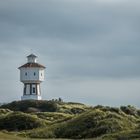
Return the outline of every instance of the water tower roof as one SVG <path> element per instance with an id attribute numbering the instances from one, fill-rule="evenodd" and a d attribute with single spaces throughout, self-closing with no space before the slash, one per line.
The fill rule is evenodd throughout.
<path id="1" fill-rule="evenodd" d="M 19 69 L 22 68 L 41 68 L 45 69 L 45 66 L 42 65 L 38 63 L 27 63 L 19 67 Z"/>
<path id="2" fill-rule="evenodd" d="M 27 56 L 27 58 L 32 57 L 37 58 L 37 56 L 33 54 L 31 54 Z"/>

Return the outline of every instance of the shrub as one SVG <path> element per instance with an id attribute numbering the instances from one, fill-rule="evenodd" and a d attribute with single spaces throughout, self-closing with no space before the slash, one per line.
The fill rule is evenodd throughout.
<path id="1" fill-rule="evenodd" d="M 79 114 L 85 112 L 85 110 L 80 108 L 78 108 L 74 107 L 76 108 L 72 108 L 69 110 L 73 113 L 71 114 Z"/>
<path id="2" fill-rule="evenodd" d="M 0 118 L 0 127 L 1 131 L 3 129 L 5 129 L 9 131 L 18 131 L 31 129 L 43 126 L 45 126 L 45 122 L 44 122 L 36 117 L 35 115 L 31 115 L 24 113 L 18 112 L 15 112 L 11 113 L 7 115 Z"/>
<path id="3" fill-rule="evenodd" d="M 121 106 L 120 108 L 125 114 L 130 115 L 137 116 L 138 114 L 136 108 L 135 108 L 132 106 Z"/>
<path id="4" fill-rule="evenodd" d="M 66 123 L 62 123 L 59 127 L 55 129 L 55 133 L 56 137 L 69 138 L 83 138 L 83 133 L 86 129 L 87 131 L 91 128 L 95 127 L 98 121 L 103 119 L 104 115 L 104 112 L 97 110 L 96 111 L 86 112 L 82 114 L 79 116 L 78 116 L 71 120 Z"/>
<path id="5" fill-rule="evenodd" d="M 5 114 L 13 112 L 12 111 L 8 109 L 5 109 L 1 108 L 0 111 L 0 115 Z"/>
<path id="6" fill-rule="evenodd" d="M 14 111 L 20 111 L 27 112 L 32 110 L 29 109 L 34 108 L 33 112 L 36 110 L 41 111 L 45 112 L 46 111 L 50 112 L 54 112 L 58 110 L 58 106 L 56 102 L 52 101 L 40 100 L 42 101 L 34 100 L 26 100 L 22 101 L 14 101 L 12 102 L 1 106 L 0 108 L 7 108 Z"/>

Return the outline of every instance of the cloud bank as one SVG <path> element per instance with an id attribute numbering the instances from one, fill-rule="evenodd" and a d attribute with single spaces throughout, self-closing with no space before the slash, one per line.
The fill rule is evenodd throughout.
<path id="1" fill-rule="evenodd" d="M 48 99 L 61 97 L 68 101 L 76 101 L 94 105 L 97 104 L 110 105 L 114 106 L 124 104 L 130 104 L 140 106 L 138 100 L 140 97 L 140 90 L 139 86 L 140 80 L 140 30 L 139 26 L 140 22 L 140 2 L 137 0 L 132 1 L 126 0 L 118 1 L 120 0 L 86 0 L 66 0 L 46 0 L 27 0 L 22 1 L 16 0 L 9 0 L 5 1 L 0 1 L 0 61 L 2 65 L 1 67 L 0 74 L 1 79 L 0 82 L 0 98 L 2 102 L 6 102 L 19 99 L 22 94 L 22 85 L 19 81 L 19 73 L 17 69 L 21 64 L 26 63 L 26 56 L 32 52 L 39 56 L 39 62 L 43 64 L 47 67 L 46 72 L 46 82 L 42 83 L 42 94 L 44 99 Z"/>

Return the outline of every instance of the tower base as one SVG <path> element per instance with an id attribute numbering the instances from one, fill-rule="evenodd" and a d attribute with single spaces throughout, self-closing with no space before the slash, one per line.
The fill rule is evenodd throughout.
<path id="1" fill-rule="evenodd" d="M 41 100 L 43 98 L 39 95 L 23 95 L 22 97 L 21 95 L 21 100 Z"/>

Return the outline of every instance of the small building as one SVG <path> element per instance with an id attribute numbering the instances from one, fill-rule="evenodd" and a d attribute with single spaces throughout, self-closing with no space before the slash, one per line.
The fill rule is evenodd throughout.
<path id="1" fill-rule="evenodd" d="M 18 68 L 20 71 L 20 81 L 24 84 L 23 93 L 23 97 L 22 95 L 21 100 L 29 100 L 31 99 L 36 100 L 40 100 L 42 99 L 41 95 L 41 91 L 40 84 L 43 80 L 44 82 L 44 74 L 45 66 L 41 65 L 42 64 L 37 63 L 37 56 L 33 55 L 35 54 L 29 54 L 31 55 L 27 56 L 27 63 L 23 65 Z"/>

